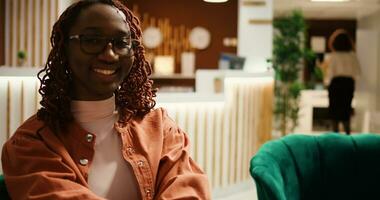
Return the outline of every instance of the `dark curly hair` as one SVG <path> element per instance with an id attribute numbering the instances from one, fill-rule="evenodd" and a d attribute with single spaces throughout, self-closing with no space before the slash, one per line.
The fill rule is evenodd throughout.
<path id="1" fill-rule="evenodd" d="M 339 51 L 344 52 L 355 51 L 355 44 L 352 38 L 350 33 L 346 30 L 341 28 L 334 31 L 329 38 L 328 42 L 328 46 L 331 51 Z"/>
<path id="2" fill-rule="evenodd" d="M 118 1 L 114 0 L 82 0 L 72 5 L 65 10 L 54 25 L 50 39 L 52 47 L 45 66 L 38 74 L 41 85 L 39 91 L 42 97 L 40 103 L 42 107 L 37 111 L 37 117 L 53 130 L 61 130 L 66 128 L 67 124 L 73 120 L 70 105 L 71 99 L 70 90 L 72 82 L 71 75 L 68 64 L 68 59 L 64 49 L 67 44 L 69 31 L 77 19 L 81 11 L 94 4 L 100 3 L 110 5 L 115 7 L 124 13 L 131 32 L 132 39 L 139 41 L 134 46 L 134 62 L 129 74 L 115 91 L 115 103 L 119 113 L 119 123 L 125 125 L 132 117 L 142 117 L 150 111 L 154 107 L 156 103 L 154 99 L 157 90 L 152 87 L 153 81 L 148 78 L 152 71 L 150 64 L 146 61 L 144 53 L 144 48 L 141 44 L 141 40 L 142 34 L 139 20 L 128 8 Z"/>
<path id="3" fill-rule="evenodd" d="M 339 34 L 335 39 L 333 43 L 333 47 L 334 47 L 336 51 L 349 51 L 353 50 L 353 49 L 352 45 L 351 40 L 348 34 Z"/>

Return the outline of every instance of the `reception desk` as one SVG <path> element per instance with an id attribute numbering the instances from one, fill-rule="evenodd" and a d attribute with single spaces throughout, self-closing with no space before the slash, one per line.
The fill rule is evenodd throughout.
<path id="1" fill-rule="evenodd" d="M 328 91 L 326 90 L 302 90 L 301 93 L 300 102 L 299 119 L 298 125 L 295 129 L 295 133 L 321 133 L 328 132 L 333 129 L 329 127 L 322 130 L 315 130 L 315 127 L 313 127 L 314 113 L 316 108 L 322 108 L 327 109 L 329 104 Z M 353 108 L 355 108 L 356 101 L 354 96 L 352 103 Z M 357 129 L 352 122 L 352 130 Z M 352 117 L 351 121 L 357 120 L 353 117 Z M 329 120 L 328 115 L 326 115 L 326 120 Z"/>
<path id="2" fill-rule="evenodd" d="M 249 160 L 257 149 L 265 142 L 271 138 L 273 94 L 273 79 L 271 74 L 245 74 L 240 76 L 235 72 L 230 75 L 224 72 L 223 80 L 224 86 L 223 93 L 203 92 L 179 93 L 157 93 L 157 107 L 165 107 L 171 116 L 189 136 L 191 143 L 191 154 L 194 159 L 204 170 L 208 176 L 213 189 L 224 189 L 251 179 L 248 172 Z M 33 68 L 14 68 L 0 67 L 0 129 L 1 133 L 0 138 L 1 145 L 10 137 L 21 123 L 36 112 L 39 107 L 40 96 L 38 94 L 39 82 L 35 75 L 38 70 Z"/>

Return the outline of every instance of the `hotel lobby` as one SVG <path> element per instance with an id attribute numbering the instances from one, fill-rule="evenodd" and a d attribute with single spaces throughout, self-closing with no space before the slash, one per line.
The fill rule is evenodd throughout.
<path id="1" fill-rule="evenodd" d="M 285 160 L 299 156 L 305 159 L 314 148 L 324 152 L 348 148 L 339 142 L 354 144 L 353 153 L 365 148 L 366 144 L 376 146 L 380 129 L 380 2 L 372 0 L 185 0 L 126 0 L 121 2 L 139 18 L 142 31 L 141 43 L 144 47 L 144 56 L 153 69 L 149 77 L 153 82 L 153 87 L 158 89 L 155 108 L 164 107 L 175 122 L 186 134 L 190 143 L 190 156 L 207 176 L 212 199 L 221 200 L 288 199 L 311 199 L 306 196 L 317 184 L 312 183 L 307 191 L 297 192 L 307 187 L 303 179 L 292 180 L 289 176 L 293 175 L 299 177 L 303 174 L 302 167 L 281 169 L 280 164 L 293 167 Z M 40 81 L 37 77 L 38 72 L 45 66 L 52 48 L 50 43 L 51 31 L 62 12 L 78 0 L 2 0 L 0 4 L 0 130 L 0 143 L 2 147 L 21 125 L 41 108 Z M 345 136 L 343 124 L 338 126 L 340 133 L 334 133 L 329 114 L 329 96 L 328 85 L 324 81 L 327 76 L 323 63 L 332 53 L 329 38 L 338 29 L 344 29 L 352 38 L 352 46 L 360 67 L 360 75 L 355 81 L 355 90 L 351 105 L 353 109 L 350 119 L 351 136 Z M 290 23 L 299 23 L 302 27 L 296 35 L 299 41 L 297 49 L 313 56 L 301 56 L 294 66 L 294 86 L 298 92 L 282 94 L 279 87 L 288 83 L 278 81 L 284 76 L 278 68 L 276 53 L 280 45 L 278 41 L 281 31 L 278 24 L 284 19 L 289 19 Z M 380 155 L 380 148 L 370 147 L 357 159 L 373 156 Z M 303 161 L 307 166 L 324 165 L 314 160 L 324 157 L 320 154 L 311 161 Z M 279 108 L 278 100 L 283 98 L 293 102 Z M 277 155 L 275 151 L 286 151 L 292 152 Z M 309 137 L 315 138 L 317 145 L 309 141 Z M 278 165 L 279 171 L 271 171 L 274 165 Z M 293 53 L 290 49 L 286 49 L 290 58 Z M 291 22 L 293 16 L 301 21 Z M 286 147 L 275 146 L 282 142 Z M 352 155 L 343 154 L 348 159 Z"/>

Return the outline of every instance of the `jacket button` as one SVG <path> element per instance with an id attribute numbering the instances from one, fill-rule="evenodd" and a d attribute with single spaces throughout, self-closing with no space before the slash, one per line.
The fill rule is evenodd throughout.
<path id="1" fill-rule="evenodd" d="M 146 196 L 150 197 L 151 195 L 151 189 L 147 189 L 145 190 Z"/>
<path id="2" fill-rule="evenodd" d="M 141 160 L 140 160 L 137 162 L 138 166 L 142 167 L 144 164 L 145 163 Z"/>
<path id="3" fill-rule="evenodd" d="M 135 152 L 134 148 L 130 147 L 128 147 L 127 150 L 128 152 L 133 153 Z"/>
<path id="4" fill-rule="evenodd" d="M 86 166 L 88 163 L 88 159 L 80 159 L 79 161 L 81 165 Z"/>
<path id="5" fill-rule="evenodd" d="M 93 134 L 87 134 L 86 137 L 87 142 L 92 142 L 94 137 Z"/>

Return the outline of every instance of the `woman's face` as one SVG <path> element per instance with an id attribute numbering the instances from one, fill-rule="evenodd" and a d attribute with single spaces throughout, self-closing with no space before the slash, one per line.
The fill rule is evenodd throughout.
<path id="1" fill-rule="evenodd" d="M 130 29 L 124 18 L 124 14 L 116 8 L 109 5 L 98 3 L 82 10 L 76 21 L 69 31 L 69 35 L 70 39 L 66 51 L 68 58 L 70 68 L 72 72 L 73 87 L 72 98 L 76 100 L 101 100 L 111 97 L 122 81 L 129 73 L 133 63 L 133 51 L 125 51 L 125 46 L 129 46 L 131 34 Z"/>

